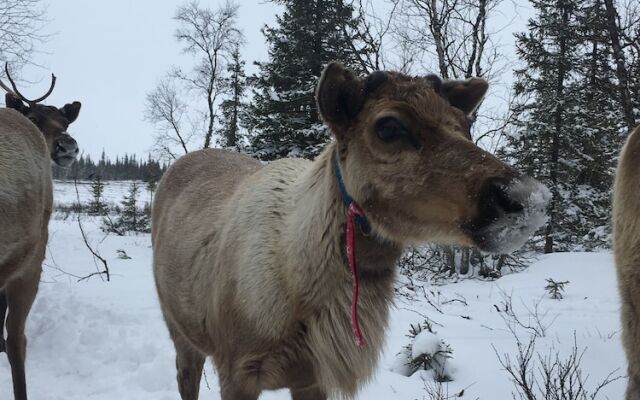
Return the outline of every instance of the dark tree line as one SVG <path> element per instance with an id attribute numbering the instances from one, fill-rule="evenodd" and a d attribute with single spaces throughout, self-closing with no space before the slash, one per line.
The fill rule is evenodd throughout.
<path id="1" fill-rule="evenodd" d="M 139 160 L 135 154 L 131 155 L 125 154 L 123 157 L 117 156 L 114 161 L 107 157 L 103 151 L 101 158 L 97 161 L 92 159 L 89 155 L 83 155 L 78 158 L 75 165 L 71 168 L 67 168 L 53 167 L 53 175 L 54 179 L 74 179 L 74 177 L 80 180 L 93 180 L 98 176 L 102 181 L 113 180 L 138 180 L 148 182 L 157 182 L 168 167 L 166 163 L 161 163 L 149 157 L 150 158 Z"/>

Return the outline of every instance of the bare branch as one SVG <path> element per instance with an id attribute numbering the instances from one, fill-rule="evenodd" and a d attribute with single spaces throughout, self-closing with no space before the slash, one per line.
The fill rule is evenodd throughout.
<path id="1" fill-rule="evenodd" d="M 25 64 L 33 64 L 32 57 L 35 52 L 38 45 L 44 42 L 48 39 L 49 35 L 42 32 L 48 21 L 45 16 L 46 7 L 41 0 L 4 0 L 0 2 L 0 62 L 11 62 L 14 67 L 20 67 Z"/>
<path id="2" fill-rule="evenodd" d="M 83 227 L 81 220 L 81 214 L 79 211 L 77 215 L 77 220 L 80 231 L 85 245 L 92 255 L 94 260 L 99 260 L 103 266 L 103 270 L 97 269 L 99 270 L 77 280 L 79 281 L 86 280 L 93 276 L 98 276 L 102 279 L 103 274 L 108 282 L 110 281 L 110 272 L 107 261 L 91 246 L 89 242 Z M 77 182 L 77 163 L 75 163 L 74 185 L 76 193 L 76 197 L 79 209 L 81 209 L 81 204 Z"/>

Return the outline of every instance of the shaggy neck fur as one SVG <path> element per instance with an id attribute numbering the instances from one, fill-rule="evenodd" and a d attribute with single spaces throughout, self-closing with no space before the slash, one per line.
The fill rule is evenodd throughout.
<path id="1" fill-rule="evenodd" d="M 359 309 L 362 328 L 368 346 L 360 350 L 355 342 L 350 320 L 351 290 L 352 279 L 346 259 L 345 236 L 346 211 L 336 180 L 333 159 L 336 144 L 331 144 L 301 175 L 292 188 L 295 201 L 292 212 L 286 220 L 291 235 L 285 238 L 287 259 L 299 261 L 287 264 L 285 273 L 293 277 L 287 281 L 297 284 L 291 292 L 299 294 L 308 331 L 308 345 L 312 352 L 318 381 L 325 388 L 340 388 L 341 393 L 329 393 L 335 396 L 352 396 L 372 375 L 383 343 L 389 308 L 393 295 L 393 283 L 395 276 L 395 265 L 401 253 L 401 246 L 383 241 L 374 234 L 365 237 L 358 229 L 356 240 L 356 250 L 358 269 L 361 281 Z"/>

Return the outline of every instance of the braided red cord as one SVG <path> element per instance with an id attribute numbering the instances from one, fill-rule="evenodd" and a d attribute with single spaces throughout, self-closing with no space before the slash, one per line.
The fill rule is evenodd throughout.
<path id="1" fill-rule="evenodd" d="M 356 242 L 355 239 L 355 222 L 356 216 L 364 216 L 364 213 L 360 206 L 353 202 L 349 206 L 347 212 L 346 237 L 346 249 L 348 262 L 352 276 L 352 300 L 351 321 L 353 331 L 358 347 L 364 348 L 365 344 L 365 340 L 361 330 L 358 314 L 359 282 L 359 278 L 357 272 L 355 249 Z"/>

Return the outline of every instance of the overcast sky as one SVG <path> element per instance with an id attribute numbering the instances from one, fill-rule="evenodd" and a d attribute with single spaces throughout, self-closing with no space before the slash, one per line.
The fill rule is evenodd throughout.
<path id="1" fill-rule="evenodd" d="M 176 26 L 173 16 L 178 5 L 184 4 L 184 0 L 120 0 L 98 1 L 76 0 L 50 0 L 48 10 L 50 21 L 46 30 L 55 34 L 42 47 L 47 53 L 36 56 L 36 61 L 46 68 L 30 68 L 25 70 L 23 77 L 35 83 L 24 90 L 26 97 L 36 97 L 47 88 L 49 70 L 58 76 L 56 89 L 48 100 L 49 104 L 60 106 L 67 102 L 77 100 L 83 102 L 80 117 L 71 127 L 70 131 L 80 144 L 82 151 L 96 158 L 104 149 L 111 158 L 126 152 L 146 156 L 152 145 L 153 127 L 143 119 L 146 95 L 180 57 L 180 48 L 173 36 Z M 238 21 L 247 41 L 243 53 L 249 72 L 254 69 L 250 66 L 254 60 L 264 60 L 267 56 L 266 44 L 260 30 L 266 23 L 273 24 L 278 7 L 261 0 L 241 0 Z M 524 30 L 527 13 L 526 0 L 517 0 L 522 6 L 515 8 L 512 0 L 505 0 L 501 12 L 494 23 L 505 27 L 501 34 L 507 53 L 512 53 L 512 32 Z M 215 8 L 224 0 L 209 0 L 200 3 Z"/>

